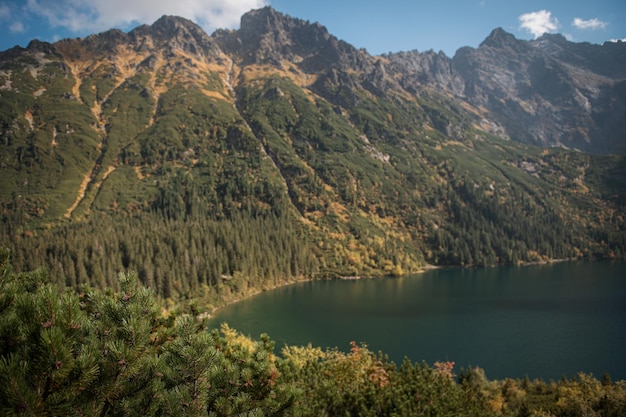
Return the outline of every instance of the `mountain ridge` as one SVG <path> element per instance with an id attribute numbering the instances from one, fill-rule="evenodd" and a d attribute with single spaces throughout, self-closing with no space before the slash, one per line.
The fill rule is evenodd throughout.
<path id="1" fill-rule="evenodd" d="M 198 25 L 184 18 L 165 16 L 150 25 L 142 25 L 126 34 L 116 30 L 90 36 L 81 43 L 87 47 L 98 38 L 105 42 L 101 47 L 110 52 L 122 40 L 133 42 L 149 33 L 153 38 L 174 48 L 178 47 L 190 54 L 204 53 L 209 60 L 227 54 L 242 65 L 257 64 L 280 67 L 283 60 L 304 73 L 320 75 L 330 68 L 355 69 L 362 73 L 368 73 L 375 79 L 374 68 L 379 75 L 392 63 L 390 77 L 378 87 L 415 91 L 427 87 L 444 94 L 452 94 L 455 98 L 481 110 L 485 118 L 498 125 L 507 138 L 546 147 L 559 146 L 594 153 L 625 153 L 626 147 L 621 137 L 626 121 L 626 97 L 623 92 L 626 81 L 626 46 L 619 42 L 596 45 L 569 42 L 561 35 L 546 34 L 533 41 L 519 40 L 501 28 L 495 28 L 477 48 L 463 47 L 451 58 L 442 53 L 426 52 L 402 52 L 372 56 L 334 37 L 319 23 L 311 23 L 284 15 L 269 6 L 244 14 L 240 30 L 216 30 L 210 37 Z M 41 48 L 44 43 L 36 42 L 34 46 Z"/>
<path id="2" fill-rule="evenodd" d="M 0 54 L 0 167 L 4 180 L 0 185 L 1 243 L 15 251 L 19 270 L 47 266 L 53 275 L 70 285 L 92 281 L 113 285 L 118 270 L 138 269 L 140 278 L 166 297 L 211 294 L 213 304 L 241 291 L 257 291 L 273 282 L 316 276 L 404 274 L 421 270 L 426 264 L 473 266 L 543 262 L 557 258 L 622 257 L 626 250 L 624 204 L 626 168 L 623 155 L 597 155 L 544 146 L 586 144 L 599 151 L 617 152 L 623 144 L 621 75 L 610 67 L 601 75 L 584 66 L 574 67 L 586 46 L 557 49 L 568 61 L 551 58 L 542 51 L 555 42 L 549 37 L 532 42 L 520 41 L 498 29 L 478 48 L 461 49 L 453 58 L 429 50 L 373 56 L 334 37 L 323 27 L 265 8 L 243 15 L 240 30 L 219 30 L 209 35 L 188 19 L 166 16 L 125 33 L 117 30 L 49 44 L 33 41 L 28 48 L 14 48 Z M 565 135 L 578 129 L 579 135 L 565 141 Z"/>

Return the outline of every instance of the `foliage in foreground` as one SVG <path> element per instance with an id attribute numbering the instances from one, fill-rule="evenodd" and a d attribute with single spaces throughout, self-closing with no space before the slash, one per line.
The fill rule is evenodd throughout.
<path id="1" fill-rule="evenodd" d="M 342 415 L 513 416 L 620 416 L 626 414 L 626 382 L 613 383 L 607 375 L 600 381 L 586 374 L 556 382 L 520 380 L 488 381 L 479 368 L 465 370 L 455 379 L 452 363 L 414 364 L 407 359 L 398 367 L 382 355 L 376 355 L 364 347 L 353 343 L 349 352 L 290 346 L 284 348 L 280 357 L 274 354 L 274 343 L 266 336 L 252 340 L 225 326 L 219 331 L 206 329 L 202 321 L 192 316 L 160 313 L 150 290 L 140 287 L 134 274 L 120 274 L 120 292 L 90 290 L 61 292 L 49 283 L 45 271 L 15 273 L 10 266 L 8 251 L 0 253 L 0 415 L 13 415 L 188 416 L 273 415 L 298 416 Z"/>

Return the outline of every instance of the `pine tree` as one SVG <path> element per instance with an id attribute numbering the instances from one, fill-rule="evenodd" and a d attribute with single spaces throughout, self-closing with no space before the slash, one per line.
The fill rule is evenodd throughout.
<path id="1" fill-rule="evenodd" d="M 119 274 L 120 292 L 91 290 L 78 294 L 70 290 L 60 294 L 58 288 L 48 282 L 48 277 L 42 270 L 18 274 L 13 272 L 7 251 L 0 251 L 0 415 L 99 416 L 145 416 L 270 415 L 281 414 L 290 403 L 292 395 L 289 390 L 277 386 L 280 374 L 274 362 L 273 343 L 266 336 L 256 343 L 227 328 L 211 332 L 194 316 L 160 317 L 152 291 L 139 286 L 136 274 Z"/>
<path id="2" fill-rule="evenodd" d="M 46 274 L 42 270 L 16 275 L 9 264 L 8 252 L 2 251 L 0 255 L 0 306 L 0 339 L 4 341 L 0 349 L 0 407 L 6 415 L 28 414 L 35 415 L 73 415 L 74 406 L 87 398 L 85 391 L 95 383 L 98 375 L 98 367 L 93 355 L 82 348 L 82 343 L 88 335 L 89 325 L 86 314 L 81 310 L 78 296 L 74 293 L 67 292 L 59 296 L 57 288 L 48 283 Z"/>

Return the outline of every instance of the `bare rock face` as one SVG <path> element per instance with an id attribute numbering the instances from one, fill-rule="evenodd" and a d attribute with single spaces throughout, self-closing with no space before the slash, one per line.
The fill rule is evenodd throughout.
<path id="1" fill-rule="evenodd" d="M 180 17 L 170 16 L 163 16 L 151 25 L 144 25 L 137 28 L 130 32 L 129 36 L 133 39 L 132 43 L 138 46 L 138 50 L 154 48 L 165 48 L 171 52 L 176 49 L 183 51 L 188 54 L 193 55 L 204 56 L 208 58 L 216 58 L 220 53 L 219 48 L 209 36 L 196 24 L 189 20 Z M 145 43 L 146 38 L 152 39 L 152 43 Z"/>
<path id="2" fill-rule="evenodd" d="M 400 83 L 404 89 L 414 92 L 418 92 L 426 86 L 436 86 L 444 90 L 452 92 L 458 96 L 463 96 L 464 80 L 455 71 L 451 59 L 442 52 L 436 53 L 433 49 L 422 53 L 415 51 L 393 53 L 386 55 L 394 71 L 400 74 Z"/>
<path id="3" fill-rule="evenodd" d="M 563 36 L 547 34 L 533 41 L 520 40 L 498 27 L 476 48 L 466 47 L 459 49 L 452 60 L 442 53 L 410 51 L 385 55 L 402 88 L 415 93 L 430 88 L 453 96 L 475 107 L 487 110 L 484 116 L 505 129 L 500 135 L 522 142 L 547 147 L 560 146 L 595 153 L 626 153 L 624 134 L 626 127 L 626 98 L 623 93 L 626 80 L 626 44 L 609 42 L 601 46 L 567 41 Z"/>
<path id="4" fill-rule="evenodd" d="M 626 119 L 624 96 L 619 87 L 626 79 L 626 45 L 614 44 L 596 45 L 571 43 L 560 35 L 545 35 L 533 41 L 518 40 L 501 29 L 497 29 L 477 48 L 461 48 L 452 60 L 456 73 L 465 81 L 464 99 L 473 105 L 487 107 L 492 119 L 503 125 L 511 138 L 523 142 L 543 146 L 561 146 L 594 153 L 625 152 L 626 148 L 620 129 L 624 133 L 622 120 Z"/>
<path id="5" fill-rule="evenodd" d="M 353 68 L 365 65 L 363 52 L 329 34 L 326 28 L 318 23 L 314 23 L 290 17 L 276 11 L 269 6 L 262 9 L 252 11 L 244 15 L 241 20 L 241 28 L 237 31 L 219 30 L 214 33 L 213 37 L 223 50 L 229 54 L 234 55 L 241 64 L 268 64 L 281 67 L 281 62 L 286 61 L 296 63 L 304 71 L 310 73 L 322 72 L 333 66 L 340 66 Z"/>

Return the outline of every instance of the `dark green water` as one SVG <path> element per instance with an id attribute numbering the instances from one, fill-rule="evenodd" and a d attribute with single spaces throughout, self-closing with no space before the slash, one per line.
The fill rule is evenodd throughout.
<path id="1" fill-rule="evenodd" d="M 489 378 L 522 377 L 557 379 L 564 375 L 571 377 L 581 370 L 599 377 L 606 371 L 615 379 L 626 379 L 626 262 L 567 262 L 550 265 L 493 268 L 472 270 L 454 269 L 433 270 L 416 276 L 352 281 L 322 281 L 302 283 L 266 292 L 232 305 L 218 312 L 209 325 L 216 326 L 225 321 L 234 328 L 254 337 L 266 332 L 276 342 L 277 350 L 286 344 L 336 347 L 347 352 L 350 341 L 364 342 L 374 351 L 381 350 L 397 363 L 406 356 L 415 361 L 432 363 L 439 360 L 456 361 L 456 370 L 469 365 L 482 367 Z"/>

